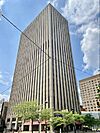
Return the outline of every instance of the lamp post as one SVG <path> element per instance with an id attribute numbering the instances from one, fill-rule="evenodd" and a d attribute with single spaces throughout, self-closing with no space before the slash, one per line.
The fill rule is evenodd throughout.
<path id="1" fill-rule="evenodd" d="M 39 127 L 39 133 L 41 133 L 41 123 L 40 119 L 38 119 Z"/>
<path id="2" fill-rule="evenodd" d="M 45 119 L 45 133 L 47 133 L 47 123 Z M 48 102 L 49 101 L 45 101 L 45 108 L 46 110 L 46 105 Z"/>
<path id="3" fill-rule="evenodd" d="M 39 126 L 39 133 L 41 133 L 41 117 L 40 119 L 41 108 L 40 108 L 39 112 L 40 110 L 39 114 L 39 118 L 38 120 Z M 47 133 L 47 124 L 45 119 L 45 133 Z M 49 102 L 45 101 L 45 104 L 44 105 L 46 110 L 46 104 Z M 43 105 L 43 104 L 42 103 L 42 105 Z"/>
<path id="4" fill-rule="evenodd" d="M 76 133 L 76 127 L 74 122 L 74 133 Z M 71 110 L 74 115 L 74 109 L 71 109 Z"/>

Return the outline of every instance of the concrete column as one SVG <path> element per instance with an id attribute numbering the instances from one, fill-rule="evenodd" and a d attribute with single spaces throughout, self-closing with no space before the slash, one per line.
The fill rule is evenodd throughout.
<path id="1" fill-rule="evenodd" d="M 18 118 L 16 118 L 15 127 L 15 131 L 17 129 L 18 123 Z"/>
<path id="2" fill-rule="evenodd" d="M 41 123 L 39 121 L 39 133 L 41 133 Z"/>
<path id="3" fill-rule="evenodd" d="M 21 128 L 22 132 L 24 129 L 24 120 L 22 120 L 22 124 Z"/>
<path id="4" fill-rule="evenodd" d="M 32 131 L 32 123 L 31 125 L 32 121 L 30 119 L 29 130 L 30 131 Z"/>
<path id="5" fill-rule="evenodd" d="M 11 129 L 12 125 L 12 118 L 11 116 L 10 120 L 8 129 Z"/>

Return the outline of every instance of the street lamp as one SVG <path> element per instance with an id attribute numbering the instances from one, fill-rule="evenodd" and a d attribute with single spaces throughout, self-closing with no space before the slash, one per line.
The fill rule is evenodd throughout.
<path id="1" fill-rule="evenodd" d="M 39 133 L 41 133 L 41 121 L 39 117 L 38 121 L 39 125 Z"/>
<path id="2" fill-rule="evenodd" d="M 74 123 L 74 133 L 76 133 L 76 128 Z M 74 109 L 71 109 L 71 110 L 74 115 Z"/>
<path id="3" fill-rule="evenodd" d="M 39 120 L 38 118 L 39 127 L 39 133 L 41 133 L 41 123 L 40 118 L 41 120 L 40 116 L 40 112 L 39 115 Z M 45 119 L 45 133 L 47 133 L 47 123 Z M 45 104 L 44 105 L 46 110 L 46 104 L 49 102 L 45 101 Z M 41 113 L 41 109 L 40 107 L 40 111 Z M 42 105 L 43 105 L 43 104 L 42 103 Z"/>
<path id="4" fill-rule="evenodd" d="M 45 119 L 45 133 L 47 133 L 47 123 Z M 45 101 L 45 108 L 46 110 L 46 105 L 48 102 L 49 101 Z"/>

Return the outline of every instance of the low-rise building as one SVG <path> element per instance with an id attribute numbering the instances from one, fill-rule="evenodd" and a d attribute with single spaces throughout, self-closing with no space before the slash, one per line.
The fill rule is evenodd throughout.
<path id="1" fill-rule="evenodd" d="M 87 111 L 88 112 L 98 112 L 100 109 L 97 104 L 97 102 L 100 102 L 100 101 L 99 97 L 98 99 L 96 98 L 98 93 L 98 91 L 97 90 L 100 83 L 100 74 L 99 74 L 92 76 L 79 81 L 80 89 L 81 96 L 82 100 L 82 104 L 83 106 Z"/>

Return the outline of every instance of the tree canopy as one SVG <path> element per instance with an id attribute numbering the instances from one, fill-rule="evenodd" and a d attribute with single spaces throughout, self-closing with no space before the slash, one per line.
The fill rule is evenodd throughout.
<path id="1" fill-rule="evenodd" d="M 47 109 L 42 109 L 40 112 L 40 119 L 43 120 L 50 120 L 51 116 L 52 118 L 52 112 L 51 114 L 52 110 L 49 108 Z"/>
<path id="2" fill-rule="evenodd" d="M 95 125 L 95 118 L 90 114 L 86 114 L 84 117 L 84 125 L 88 126 L 89 127 L 93 127 L 91 126 Z"/>
<path id="3" fill-rule="evenodd" d="M 54 112 L 55 116 L 52 118 L 52 122 L 51 122 L 54 128 L 55 127 L 62 126 L 62 125 L 66 126 L 74 122 L 74 118 L 72 112 L 69 112 L 65 110 L 61 110 L 63 111 L 56 111 Z"/>
<path id="4" fill-rule="evenodd" d="M 84 116 L 76 113 L 74 114 L 73 115 L 75 124 L 76 122 L 83 123 L 84 123 Z"/>
<path id="5" fill-rule="evenodd" d="M 19 117 L 23 118 L 21 119 L 26 119 L 26 120 L 30 119 L 35 120 L 39 118 L 39 114 L 38 109 L 39 111 L 39 105 L 38 107 L 37 102 L 31 101 L 29 102 L 24 102 L 15 106 L 14 105 L 13 111 L 14 111 L 16 116 Z"/>

